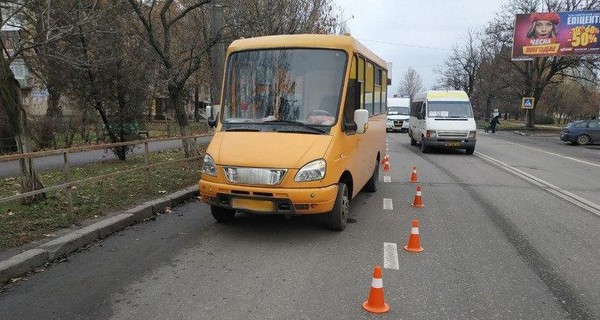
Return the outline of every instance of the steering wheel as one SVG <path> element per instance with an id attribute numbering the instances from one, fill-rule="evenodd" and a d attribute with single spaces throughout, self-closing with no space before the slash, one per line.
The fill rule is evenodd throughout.
<path id="1" fill-rule="evenodd" d="M 313 124 L 324 125 L 333 124 L 335 121 L 335 117 L 330 112 L 323 110 L 314 110 L 310 112 L 309 112 L 307 117 L 309 122 L 309 123 Z"/>
<path id="2" fill-rule="evenodd" d="M 328 116 L 333 117 L 333 115 L 329 112 L 324 110 L 316 109 L 318 110 L 314 110 L 309 113 L 308 116 Z"/>

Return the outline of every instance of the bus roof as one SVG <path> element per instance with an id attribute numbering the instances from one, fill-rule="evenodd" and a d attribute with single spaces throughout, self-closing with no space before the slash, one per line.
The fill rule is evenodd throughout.
<path id="1" fill-rule="evenodd" d="M 271 48 L 312 48 L 341 49 L 350 52 L 355 52 L 359 53 L 380 66 L 381 68 L 386 69 L 386 62 L 355 39 L 349 35 L 332 35 L 310 34 L 297 34 L 293 35 L 277 35 L 243 39 L 235 40 L 229 47 L 227 51 L 228 56 L 231 52 L 260 49 Z"/>

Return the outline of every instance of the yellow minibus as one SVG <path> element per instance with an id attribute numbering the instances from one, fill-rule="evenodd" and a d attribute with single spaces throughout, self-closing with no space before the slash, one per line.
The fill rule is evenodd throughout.
<path id="1" fill-rule="evenodd" d="M 207 109 L 210 115 L 209 125 L 216 127 L 214 135 L 206 151 L 199 181 L 199 191 L 202 201 L 210 205 L 212 216 L 219 222 L 231 221 L 237 213 L 296 215 L 325 214 L 329 229 L 344 230 L 349 213 L 350 202 L 361 190 L 376 192 L 380 165 L 385 155 L 387 72 L 385 62 L 349 35 L 279 35 L 236 40 L 229 47 L 227 51 L 220 106 Z"/>

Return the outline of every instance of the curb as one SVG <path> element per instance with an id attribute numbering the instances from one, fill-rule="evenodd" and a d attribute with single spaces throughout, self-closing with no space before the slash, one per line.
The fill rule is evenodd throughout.
<path id="1" fill-rule="evenodd" d="M 121 214 L 111 217 L 50 241 L 39 246 L 16 255 L 4 261 L 0 261 L 0 283 L 4 283 L 12 279 L 20 276 L 45 264 L 77 250 L 82 247 L 97 240 L 104 238 L 131 225 L 145 220 L 161 213 L 168 207 L 175 207 L 189 199 L 196 197 L 198 194 L 198 187 L 196 185 L 170 194 L 156 200 L 152 200 L 128 210 Z"/>

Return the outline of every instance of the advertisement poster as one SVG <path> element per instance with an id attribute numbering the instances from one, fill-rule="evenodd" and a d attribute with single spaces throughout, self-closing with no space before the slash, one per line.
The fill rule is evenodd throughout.
<path id="1" fill-rule="evenodd" d="M 515 24 L 512 55 L 514 59 L 523 59 L 548 56 L 566 56 L 600 54 L 600 44 L 598 40 L 600 29 L 600 11 L 574 11 L 572 12 L 549 12 L 525 14 L 517 14 Z"/>

